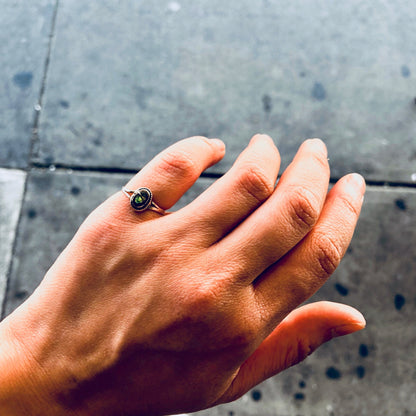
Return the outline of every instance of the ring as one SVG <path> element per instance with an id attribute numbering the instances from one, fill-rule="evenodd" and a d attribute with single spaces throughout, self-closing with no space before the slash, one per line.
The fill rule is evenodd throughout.
<path id="1" fill-rule="evenodd" d="M 140 212 L 148 209 L 157 212 L 161 214 L 165 214 L 165 210 L 161 208 L 153 201 L 153 197 L 152 193 L 149 188 L 143 187 L 139 188 L 135 191 L 129 190 L 122 186 L 122 192 L 130 199 L 130 203 L 133 209 Z"/>

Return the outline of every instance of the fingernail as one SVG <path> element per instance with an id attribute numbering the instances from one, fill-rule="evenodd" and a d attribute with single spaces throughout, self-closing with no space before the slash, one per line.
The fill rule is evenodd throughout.
<path id="1" fill-rule="evenodd" d="M 332 328 L 331 333 L 332 337 L 337 337 L 347 335 L 361 330 L 365 328 L 365 320 L 364 323 L 360 322 L 346 324 L 342 325 Z"/>
<path id="2" fill-rule="evenodd" d="M 264 141 L 265 139 L 270 140 L 271 140 L 270 136 L 269 136 L 266 134 L 259 133 L 259 134 L 254 135 L 250 141 L 250 144 L 253 144 L 259 141 Z"/>
<path id="3" fill-rule="evenodd" d="M 362 188 L 365 186 L 365 181 L 363 177 L 359 174 L 358 173 L 354 173 L 350 175 L 349 180 L 357 186 L 357 187 Z"/>
<path id="4" fill-rule="evenodd" d="M 217 138 L 210 138 L 210 143 L 216 147 L 220 150 L 224 150 L 225 148 L 225 143 L 221 140 Z"/>
<path id="5" fill-rule="evenodd" d="M 358 173 L 354 173 L 349 175 L 348 174 L 347 183 L 348 183 L 347 188 L 350 194 L 354 196 L 355 195 L 360 196 L 361 198 L 361 204 L 365 196 L 364 195 L 366 186 L 364 178 L 359 174 Z"/>
<path id="6" fill-rule="evenodd" d="M 325 144 L 321 139 L 317 138 L 312 138 L 314 139 L 309 139 L 305 141 L 305 144 L 310 148 L 313 150 L 318 151 L 324 153 L 327 157 L 327 148 Z"/>
<path id="7" fill-rule="evenodd" d="M 362 313 L 357 310 L 353 308 L 349 307 L 349 314 L 350 318 L 344 321 L 344 323 L 336 326 L 332 328 L 331 333 L 334 337 L 339 336 L 345 335 L 364 329 L 366 325 L 366 321 Z"/>

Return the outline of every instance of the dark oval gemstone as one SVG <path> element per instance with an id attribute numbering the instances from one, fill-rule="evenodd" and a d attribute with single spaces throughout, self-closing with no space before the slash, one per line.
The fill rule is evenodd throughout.
<path id="1" fill-rule="evenodd" d="M 140 188 L 139 189 L 135 191 L 133 195 L 131 197 L 131 205 L 135 210 L 140 211 L 146 210 L 148 208 L 152 201 L 152 194 L 149 188 Z"/>

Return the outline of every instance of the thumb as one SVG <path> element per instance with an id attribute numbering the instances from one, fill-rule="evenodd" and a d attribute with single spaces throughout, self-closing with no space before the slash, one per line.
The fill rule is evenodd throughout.
<path id="1" fill-rule="evenodd" d="M 231 401 L 239 397 L 256 385 L 268 378 L 303 360 L 322 344 L 335 337 L 349 334 L 364 328 L 366 323 L 364 318 L 360 312 L 349 306 L 337 303 L 322 301 L 303 306 L 291 312 L 260 345 L 250 357 L 243 363 L 234 380 L 219 402 L 226 402 Z"/>

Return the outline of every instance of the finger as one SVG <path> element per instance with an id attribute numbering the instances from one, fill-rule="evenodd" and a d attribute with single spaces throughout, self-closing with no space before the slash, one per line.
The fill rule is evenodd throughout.
<path id="1" fill-rule="evenodd" d="M 150 189 L 153 195 L 153 201 L 163 209 L 170 209 L 194 183 L 205 169 L 221 160 L 225 152 L 225 147 L 223 142 L 217 139 L 208 139 L 204 137 L 192 137 L 177 142 L 156 156 L 127 183 L 125 187 L 133 191 L 141 187 L 146 187 Z M 138 213 L 131 208 L 129 201 L 124 193 L 120 191 L 107 200 L 104 204 L 102 216 L 109 215 L 115 220 L 117 216 L 125 222 L 126 217 L 138 221 L 161 216 L 150 210 Z"/>
<path id="2" fill-rule="evenodd" d="M 152 191 L 155 202 L 164 209 L 170 209 L 195 182 L 205 169 L 221 160 L 225 152 L 225 147 L 222 141 L 215 139 L 208 139 L 204 137 L 192 137 L 180 141 L 171 146 L 158 155 L 152 160 L 137 174 L 127 183 L 126 188 L 134 190 L 140 187 L 148 187 Z"/>
<path id="3" fill-rule="evenodd" d="M 252 355 L 244 362 L 232 384 L 220 401 L 222 403 L 234 400 L 242 395 L 256 385 L 270 377 L 303 360 L 321 345 L 335 337 L 346 335 L 365 328 L 365 320 L 361 313 L 355 309 L 346 305 L 324 301 L 306 305 L 290 313 L 260 345 Z"/>
<path id="4" fill-rule="evenodd" d="M 273 192 L 277 177 L 280 163 L 280 156 L 270 136 L 257 134 L 253 137 L 249 145 L 240 155 L 230 170 L 183 210 L 184 215 L 192 216 L 192 225 L 199 227 L 202 231 L 200 238 L 208 246 L 219 240 L 268 198 Z"/>
<path id="5" fill-rule="evenodd" d="M 365 188 L 365 182 L 359 174 L 350 174 L 338 181 L 330 191 L 318 222 L 305 239 L 276 264 L 267 270 L 254 284 L 255 292 L 258 299 L 265 311 L 275 314 L 275 319 L 281 320 L 282 316 L 310 297 L 315 291 L 319 289 L 331 274 L 335 271 L 346 251 L 351 240 L 362 205 Z"/>
<path id="6" fill-rule="evenodd" d="M 297 244 L 310 230 L 316 222 L 320 214 L 327 192 L 329 181 L 329 169 L 326 148 L 322 141 L 318 139 L 304 141 L 293 161 L 281 177 L 275 190 L 268 200 L 220 242 L 221 254 L 232 266 L 236 277 L 240 279 L 246 278 L 250 283 L 269 266 L 274 263 Z"/>

